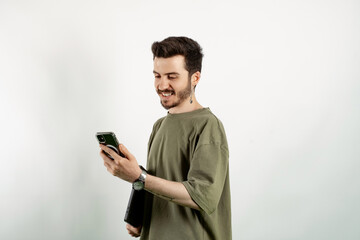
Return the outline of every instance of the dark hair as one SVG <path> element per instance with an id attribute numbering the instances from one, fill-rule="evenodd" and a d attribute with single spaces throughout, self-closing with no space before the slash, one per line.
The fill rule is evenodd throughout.
<path id="1" fill-rule="evenodd" d="M 191 77 L 193 73 L 197 72 L 197 71 L 201 72 L 203 54 L 202 49 L 199 44 L 195 41 L 189 38 L 185 37 L 169 37 L 160 42 L 154 42 L 152 45 L 153 60 L 156 57 L 168 58 L 177 55 L 181 55 L 185 57 L 185 68 L 189 73 L 189 77 Z"/>

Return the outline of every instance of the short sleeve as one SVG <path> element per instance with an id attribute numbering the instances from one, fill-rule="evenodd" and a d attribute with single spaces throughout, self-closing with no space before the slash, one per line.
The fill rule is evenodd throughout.
<path id="1" fill-rule="evenodd" d="M 200 138 L 206 138 L 201 140 L 202 144 L 198 145 L 191 160 L 190 168 L 188 173 L 187 180 L 183 182 L 184 185 L 192 199 L 194 200 L 205 213 L 210 214 L 216 210 L 219 201 L 222 194 L 228 170 L 228 164 L 229 154 L 224 130 L 220 122 L 215 128 L 211 127 L 210 134 L 204 133 L 206 134 Z"/>

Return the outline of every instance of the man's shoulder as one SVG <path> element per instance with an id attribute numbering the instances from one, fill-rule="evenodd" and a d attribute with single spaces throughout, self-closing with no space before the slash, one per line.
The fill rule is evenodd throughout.
<path id="1" fill-rule="evenodd" d="M 202 120 L 211 123 L 215 123 L 219 121 L 220 121 L 214 113 L 207 107 L 208 108 L 204 108 L 197 112 L 196 114 L 192 115 L 193 118 L 197 120 Z"/>
<path id="2" fill-rule="evenodd" d="M 167 117 L 165 116 L 164 116 L 160 118 L 153 124 L 155 125 L 160 123 Z"/>
<path id="3" fill-rule="evenodd" d="M 204 112 L 204 115 L 203 113 L 202 117 L 206 122 L 208 125 L 221 126 L 223 125 L 220 119 L 209 109 L 207 110 L 209 111 Z"/>
<path id="4" fill-rule="evenodd" d="M 153 129 L 155 129 L 159 127 L 166 117 L 166 116 L 159 118 L 153 125 Z"/>

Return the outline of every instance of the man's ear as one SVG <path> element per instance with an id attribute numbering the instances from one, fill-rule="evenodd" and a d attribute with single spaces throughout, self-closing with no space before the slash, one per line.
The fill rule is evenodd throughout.
<path id="1" fill-rule="evenodd" d="M 194 73 L 193 73 L 191 77 L 191 84 L 192 86 L 196 86 L 198 83 L 201 77 L 201 73 L 198 71 Z"/>

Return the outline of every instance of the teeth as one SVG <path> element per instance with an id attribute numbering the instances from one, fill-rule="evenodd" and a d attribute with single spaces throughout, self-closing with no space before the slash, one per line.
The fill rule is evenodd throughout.
<path id="1" fill-rule="evenodd" d="M 166 97 L 172 95 L 172 93 L 162 93 L 162 95 Z"/>

